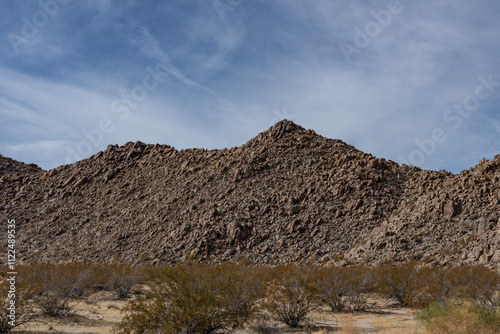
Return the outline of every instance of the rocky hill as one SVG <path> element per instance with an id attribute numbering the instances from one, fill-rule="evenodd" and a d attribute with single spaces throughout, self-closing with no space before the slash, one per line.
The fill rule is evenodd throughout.
<path id="1" fill-rule="evenodd" d="M 37 165 L 33 164 L 25 164 L 6 157 L 0 154 L 0 178 L 4 175 L 9 174 L 10 175 L 9 179 L 12 180 L 12 179 L 16 180 L 21 178 L 24 176 L 35 173 L 41 171 L 41 170 Z"/>
<path id="2" fill-rule="evenodd" d="M 348 263 L 414 259 L 444 264 L 479 263 L 500 264 L 500 154 L 491 161 L 484 160 L 474 167 L 457 175 L 442 171 L 429 171 L 402 165 L 366 154 L 339 140 L 328 139 L 285 119 L 240 147 L 220 150 L 191 149 L 179 151 L 167 145 L 148 145 L 140 142 L 111 146 L 88 159 L 47 171 L 0 156 L 0 216 L 2 220 L 15 219 L 17 223 L 17 253 L 22 262 L 71 262 L 78 261 L 152 263 L 185 261 L 194 258 L 214 262 L 246 259 L 267 263 L 306 261 L 321 263 Z M 4 241 L 6 232 L 2 229 L 0 234 Z"/>

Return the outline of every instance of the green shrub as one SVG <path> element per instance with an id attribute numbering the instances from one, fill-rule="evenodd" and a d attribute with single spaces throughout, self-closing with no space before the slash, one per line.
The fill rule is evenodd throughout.
<path id="1" fill-rule="evenodd" d="M 442 302 L 434 302 L 429 304 L 426 308 L 422 309 L 419 311 L 417 313 L 418 318 L 426 324 L 428 324 L 433 319 L 441 316 L 446 313 L 446 307 L 444 303 Z"/>
<path id="2" fill-rule="evenodd" d="M 431 303 L 427 308 L 417 312 L 417 317 L 424 325 L 427 333 L 434 334 L 460 333 L 467 334 L 479 333 L 484 334 L 500 333 L 500 313 L 487 308 L 480 307 L 470 303 L 454 299 L 451 299 L 444 302 Z"/>
<path id="3" fill-rule="evenodd" d="M 475 305 L 474 310 L 477 315 L 480 322 L 488 326 L 491 326 L 496 328 L 500 331 L 500 314 L 498 310 L 493 310 L 489 308 L 486 308 Z"/>

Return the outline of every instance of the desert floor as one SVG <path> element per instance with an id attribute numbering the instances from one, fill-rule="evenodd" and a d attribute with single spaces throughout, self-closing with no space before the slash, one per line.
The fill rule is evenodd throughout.
<path id="1" fill-rule="evenodd" d="M 268 322 L 269 333 L 350 333 L 424 333 L 423 329 L 416 319 L 412 310 L 401 308 L 381 308 L 375 313 L 348 313 L 334 314 L 325 310 L 311 313 L 309 324 L 297 329 L 290 329 L 285 325 Z M 15 333 L 45 333 L 67 333 L 80 334 L 87 333 L 91 334 L 110 333 L 115 325 L 121 321 L 123 315 L 120 311 L 129 301 L 117 299 L 114 294 L 107 292 L 97 292 L 84 299 L 76 304 L 76 311 L 73 316 L 61 318 L 40 317 L 39 321 L 29 324 L 29 326 L 14 330 Z M 242 334 L 247 333 L 258 333 L 250 328 L 237 332 Z"/>

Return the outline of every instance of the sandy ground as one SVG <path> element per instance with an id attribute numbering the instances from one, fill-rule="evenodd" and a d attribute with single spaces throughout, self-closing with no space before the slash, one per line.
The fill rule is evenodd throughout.
<path id="1" fill-rule="evenodd" d="M 397 334 L 406 333 L 404 334 L 421 333 L 425 333 L 415 318 L 412 310 L 406 309 L 392 309 L 390 310 L 382 310 L 382 312 L 378 314 L 362 314 L 345 314 L 337 315 L 337 318 L 340 324 L 341 332 L 352 333 L 376 333 Z"/>
<path id="2" fill-rule="evenodd" d="M 318 334 L 337 333 L 388 333 L 394 334 L 407 333 L 424 333 L 415 318 L 411 309 L 399 309 L 382 309 L 377 313 L 351 313 L 333 314 L 326 310 L 311 314 L 309 325 L 299 329 L 290 329 L 282 324 L 269 324 L 274 333 L 314 333 Z M 76 311 L 74 316 L 56 319 L 47 317 L 41 318 L 39 322 L 33 323 L 26 327 L 14 330 L 13 332 L 34 334 L 51 333 L 93 334 L 110 333 L 114 325 L 120 322 L 122 318 L 121 308 L 127 304 L 127 300 L 118 300 L 112 293 L 104 292 L 98 292 L 76 304 Z M 248 329 L 237 333 L 256 333 Z"/>
<path id="3" fill-rule="evenodd" d="M 12 332 L 33 333 L 79 333 L 77 334 L 92 333 L 98 334 L 105 333 L 110 333 L 114 325 L 120 322 L 122 318 L 121 309 L 127 304 L 127 300 L 119 300 L 112 293 L 106 292 L 99 292 L 88 297 L 83 301 L 75 302 L 75 315 L 62 318 L 41 317 L 39 321 L 31 324 L 27 327 L 23 327 L 22 330 L 16 330 Z"/>

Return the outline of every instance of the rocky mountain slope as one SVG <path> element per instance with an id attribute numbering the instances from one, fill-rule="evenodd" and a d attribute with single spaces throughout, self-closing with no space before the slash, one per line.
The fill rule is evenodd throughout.
<path id="1" fill-rule="evenodd" d="M 37 165 L 33 164 L 25 164 L 6 157 L 0 154 L 0 178 L 4 175 L 9 174 L 10 175 L 9 179 L 12 180 L 12 179 L 16 180 L 21 177 L 41 171 L 41 170 Z"/>
<path id="2" fill-rule="evenodd" d="M 184 261 L 193 258 L 214 262 L 246 259 L 267 263 L 306 261 L 321 263 L 347 263 L 418 259 L 423 261 L 448 264 L 481 263 L 496 265 L 500 263 L 500 154 L 491 161 L 484 160 L 474 167 L 457 175 L 442 171 L 429 171 L 402 165 L 366 154 L 339 140 L 328 139 L 285 119 L 240 147 L 220 150 L 189 149 L 180 151 L 167 145 L 149 145 L 139 142 L 112 146 L 88 159 L 47 171 L 0 156 L 0 220 L 15 219 L 17 223 L 17 253 L 22 262 L 64 262 L 79 261 L 151 263 Z M 6 232 L 2 229 L 0 234 L 4 241 Z"/>

